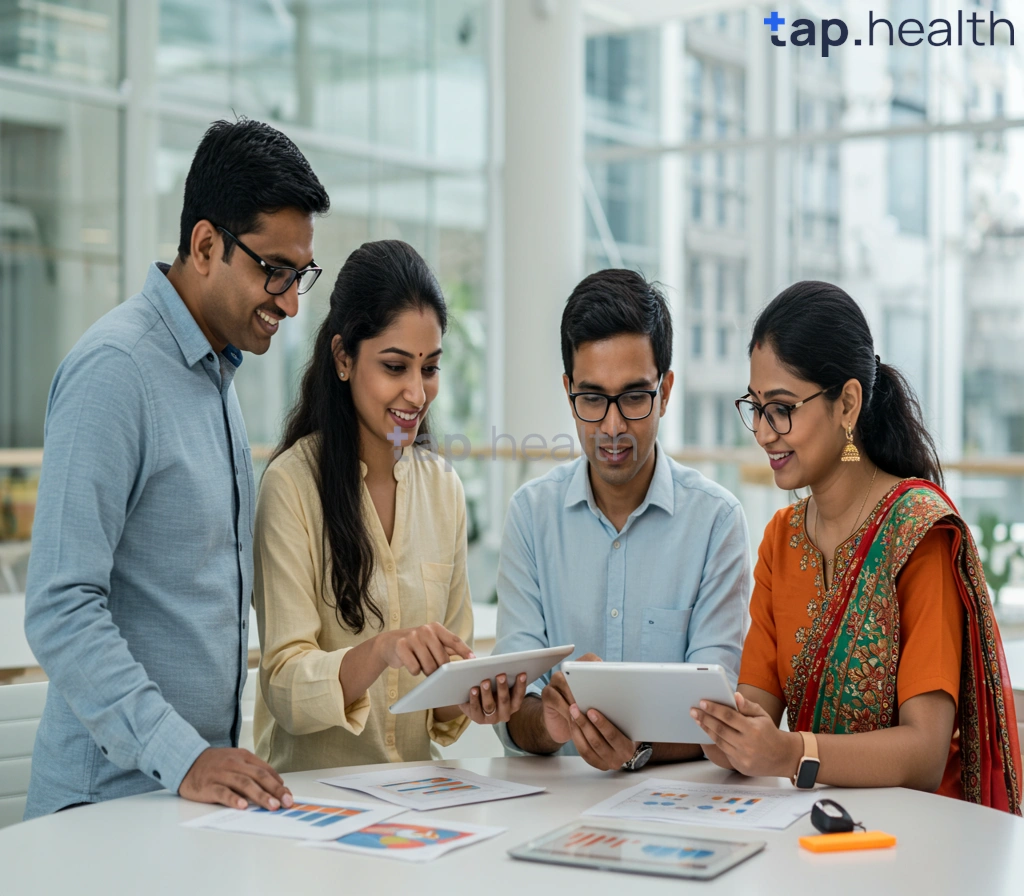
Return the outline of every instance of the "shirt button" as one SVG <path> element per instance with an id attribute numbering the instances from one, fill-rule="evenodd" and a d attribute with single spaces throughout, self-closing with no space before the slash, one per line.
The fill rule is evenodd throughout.
<path id="1" fill-rule="evenodd" d="M 390 688 L 388 691 L 388 696 L 392 699 L 396 698 L 398 693 L 396 688 Z"/>
<path id="2" fill-rule="evenodd" d="M 205 359 L 209 362 L 213 362 L 215 359 L 213 354 L 212 353 L 208 353 Z"/>
<path id="3" fill-rule="evenodd" d="M 395 742 L 395 737 L 392 733 L 385 736 L 385 743 L 389 746 L 393 746 Z"/>
<path id="4" fill-rule="evenodd" d="M 615 549 L 619 549 L 621 545 L 619 541 L 615 541 L 613 544 L 613 548 Z"/>
<path id="5" fill-rule="evenodd" d="M 240 542 L 238 545 L 238 552 L 241 553 L 243 552 L 243 548 Z"/>
<path id="6" fill-rule="evenodd" d="M 612 609 L 610 614 L 612 618 L 617 618 L 620 612 L 616 609 Z"/>
<path id="7" fill-rule="evenodd" d="M 399 616 L 398 612 L 392 612 L 391 617 L 392 621 L 396 622 L 399 620 Z"/>
<path id="8" fill-rule="evenodd" d="M 386 566 L 386 570 L 391 573 L 394 569 L 394 565 L 392 562 L 388 562 Z"/>

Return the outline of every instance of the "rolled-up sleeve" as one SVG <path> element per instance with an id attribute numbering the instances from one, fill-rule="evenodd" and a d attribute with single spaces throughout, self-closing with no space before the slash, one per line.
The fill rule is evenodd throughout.
<path id="1" fill-rule="evenodd" d="M 309 549 L 311 525 L 295 484 L 288 472 L 273 464 L 265 473 L 257 502 L 254 541 L 254 601 L 262 649 L 260 668 L 261 691 L 271 714 L 288 733 L 301 736 L 339 726 L 357 735 L 362 732 L 370 711 L 370 699 L 367 693 L 347 706 L 339 675 L 342 661 L 349 648 L 327 651 L 320 649 L 321 622 L 317 607 L 316 577 L 322 572 L 314 568 Z"/>
<path id="2" fill-rule="evenodd" d="M 729 512 L 723 512 L 713 525 L 696 601 L 691 613 L 685 661 L 689 663 L 718 663 L 726 669 L 732 687 L 736 686 L 739 673 L 744 631 L 752 586 L 747 527 L 741 506 L 737 502 Z"/>
<path id="3" fill-rule="evenodd" d="M 45 428 L 45 446 L 26 591 L 25 633 L 34 655 L 59 693 L 111 762 L 124 769 L 138 769 L 169 790 L 177 791 L 193 762 L 210 745 L 169 703 L 130 650 L 110 612 L 112 569 L 124 526 L 157 462 L 156 422 L 142 373 L 129 354 L 105 344 L 81 356 L 60 371 L 51 388 Z"/>

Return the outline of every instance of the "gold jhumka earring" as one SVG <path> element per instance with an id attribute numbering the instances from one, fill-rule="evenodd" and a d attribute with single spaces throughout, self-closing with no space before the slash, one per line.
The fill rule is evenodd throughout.
<path id="1" fill-rule="evenodd" d="M 853 433 L 852 426 L 847 423 L 847 444 L 844 446 L 841 457 L 841 462 L 861 462 L 861 455 L 853 441 Z"/>

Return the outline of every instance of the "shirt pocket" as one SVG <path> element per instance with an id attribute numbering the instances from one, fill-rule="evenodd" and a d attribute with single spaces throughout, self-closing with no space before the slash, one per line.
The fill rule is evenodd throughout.
<path id="1" fill-rule="evenodd" d="M 450 564 L 434 562 L 421 562 L 421 570 L 425 597 L 426 613 L 426 623 L 439 622 L 443 624 L 446 619 L 452 577 L 454 570 L 454 564 Z"/>
<path id="2" fill-rule="evenodd" d="M 684 662 L 688 623 L 691 612 L 689 608 L 684 610 L 657 608 L 643 608 L 642 614 L 641 650 L 643 662 Z"/>

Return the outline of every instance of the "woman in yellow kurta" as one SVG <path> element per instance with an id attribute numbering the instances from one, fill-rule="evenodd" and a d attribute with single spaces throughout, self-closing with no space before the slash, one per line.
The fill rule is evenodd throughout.
<path id="1" fill-rule="evenodd" d="M 508 688 L 482 682 L 466 704 L 394 716 L 386 708 L 453 655 L 470 658 L 473 624 L 466 566 L 467 536 L 464 494 L 458 475 L 434 453 L 413 443 L 426 434 L 424 419 L 438 389 L 446 308 L 438 283 L 421 257 L 404 242 L 367 243 L 351 255 L 340 272 L 282 443 L 263 477 L 255 516 L 255 601 L 262 652 L 254 725 L 257 754 L 280 772 L 431 758 L 431 744 L 451 745 L 472 720 L 488 725 L 507 720 L 525 695 L 525 676 Z"/>

